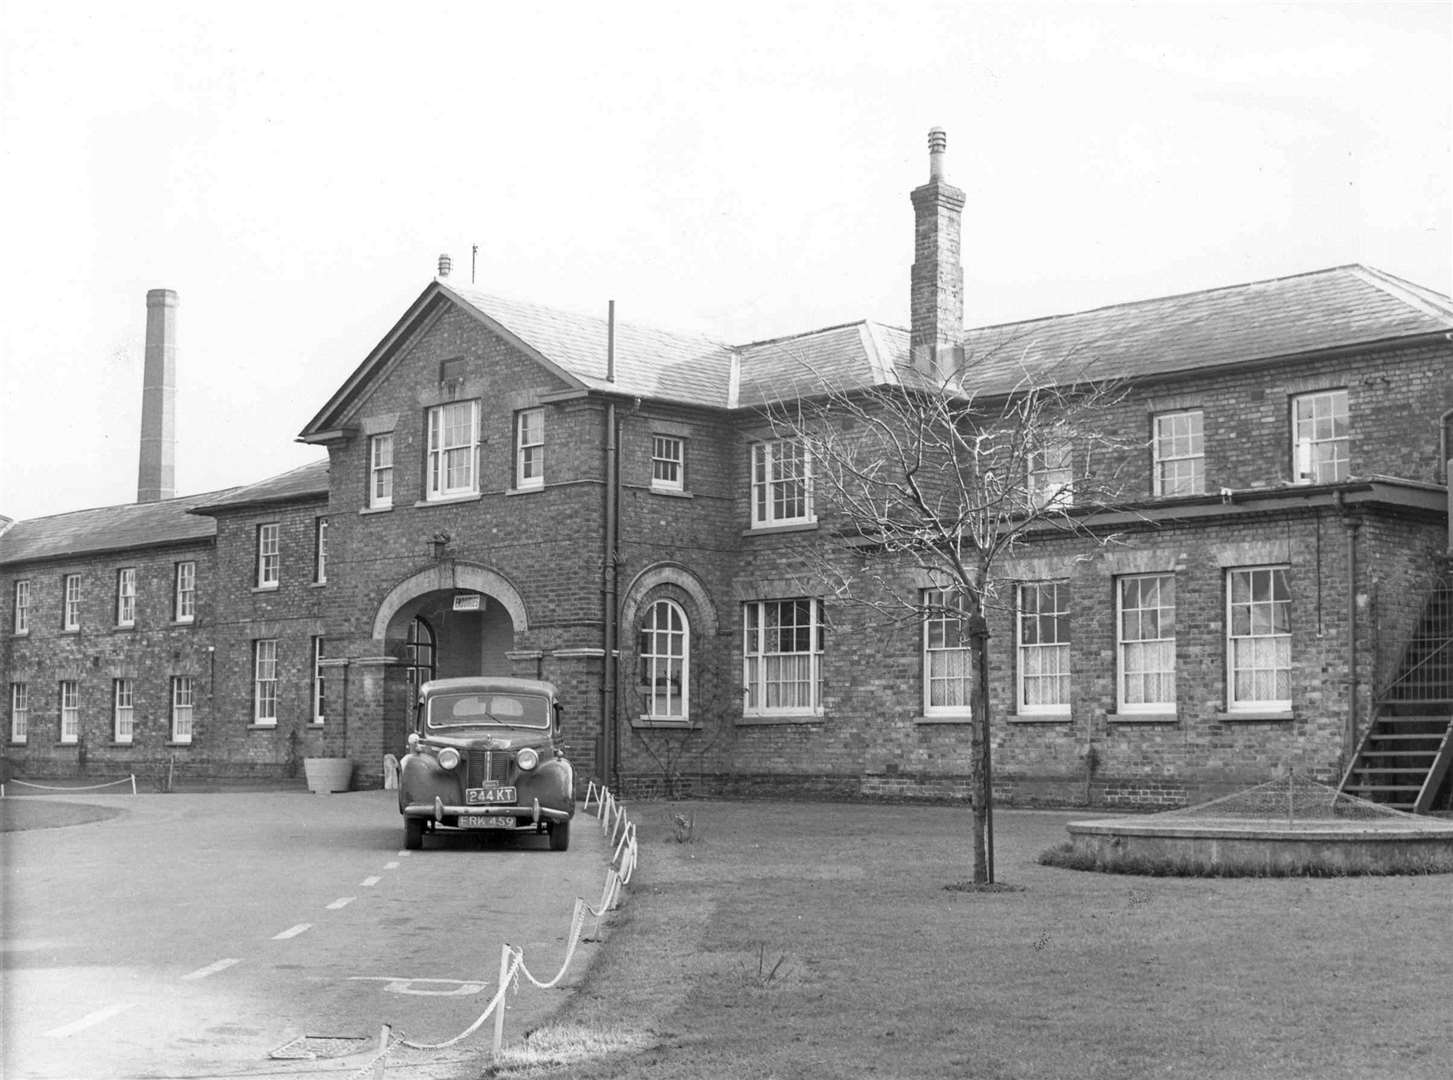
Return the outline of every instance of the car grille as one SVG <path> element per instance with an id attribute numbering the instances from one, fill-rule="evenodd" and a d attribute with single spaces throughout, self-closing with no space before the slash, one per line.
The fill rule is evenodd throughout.
<path id="1" fill-rule="evenodd" d="M 477 749 L 471 749 L 468 754 L 468 787 L 481 787 L 490 784 L 501 784 L 507 782 L 512 772 L 514 755 L 506 751 L 493 751 Z"/>

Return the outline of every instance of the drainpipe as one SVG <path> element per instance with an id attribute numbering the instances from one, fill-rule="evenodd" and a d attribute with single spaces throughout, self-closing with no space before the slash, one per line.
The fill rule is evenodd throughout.
<path id="1" fill-rule="evenodd" d="M 618 634 L 618 524 L 619 478 L 616 405 L 611 398 L 606 404 L 603 562 L 602 567 L 602 587 L 604 614 L 601 723 L 603 760 L 599 763 L 606 781 L 614 790 L 617 782 L 618 753 L 616 723 L 616 657 Z M 607 382 L 615 382 L 614 344 L 615 324 L 615 301 L 610 300 L 608 310 Z"/>
<path id="2" fill-rule="evenodd" d="M 1349 700 L 1343 743 L 1343 772 L 1352 765 L 1352 755 L 1356 752 L 1357 738 L 1358 695 L 1359 691 L 1357 636 L 1356 538 L 1361 522 L 1347 511 L 1343 492 L 1339 490 L 1335 496 L 1346 532 L 1346 575 L 1348 591 L 1347 623 L 1348 627 L 1348 650 Z"/>

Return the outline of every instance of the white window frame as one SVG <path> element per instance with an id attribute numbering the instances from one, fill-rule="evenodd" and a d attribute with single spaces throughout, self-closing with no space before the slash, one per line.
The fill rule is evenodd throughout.
<path id="1" fill-rule="evenodd" d="M 13 610 L 14 616 L 13 633 L 17 635 L 28 635 L 30 628 L 31 584 L 30 579 L 19 579 L 14 582 L 14 603 Z"/>
<path id="2" fill-rule="evenodd" d="M 652 490 L 678 492 L 684 490 L 685 439 L 679 436 L 652 434 L 652 472 L 651 485 Z"/>
<path id="3" fill-rule="evenodd" d="M 278 639 L 255 639 L 253 643 L 254 676 L 253 681 L 253 724 L 260 726 L 276 726 L 278 721 Z"/>
<path id="4" fill-rule="evenodd" d="M 642 684 L 644 691 L 644 719 L 657 724 L 690 723 L 690 624 L 684 609 L 673 600 L 662 598 L 649 605 L 642 617 L 638 641 Z"/>
<path id="5" fill-rule="evenodd" d="M 313 668 L 311 702 L 312 723 L 324 724 L 326 715 L 326 692 L 325 669 L 323 663 L 326 649 L 325 638 L 321 636 L 314 636 L 312 642 Z"/>
<path id="6" fill-rule="evenodd" d="M 1204 493 L 1204 414 L 1202 409 L 1188 409 L 1155 414 L 1153 418 L 1153 493 L 1157 498 Z"/>
<path id="7" fill-rule="evenodd" d="M 369 471 L 367 507 L 377 510 L 391 509 L 393 505 L 394 463 L 394 432 L 372 435 L 369 439 Z"/>
<path id="8" fill-rule="evenodd" d="M 280 523 L 272 522 L 257 525 L 257 568 L 256 587 L 260 589 L 277 589 L 280 583 Z"/>
<path id="9" fill-rule="evenodd" d="M 66 574 L 63 579 L 63 591 L 62 631 L 77 631 L 80 627 L 80 604 L 81 574 Z"/>
<path id="10" fill-rule="evenodd" d="M 1071 440 L 1063 434 L 1046 432 L 1028 454 L 1026 481 L 1026 491 L 1029 502 L 1035 509 L 1058 509 L 1074 506 L 1074 449 Z"/>
<path id="11" fill-rule="evenodd" d="M 315 541 L 314 545 L 315 563 L 315 584 L 327 584 L 328 537 L 329 521 L 328 516 L 317 516 L 315 520 Z"/>
<path id="12" fill-rule="evenodd" d="M 754 717 L 791 716 L 813 716 L 821 714 L 821 668 L 824 632 L 821 600 L 807 598 L 747 602 L 743 610 L 743 666 L 744 716 Z M 793 646 L 801 645 L 804 634 L 807 648 L 782 648 L 789 634 L 798 637 Z M 783 615 L 791 612 L 791 621 L 784 621 Z"/>
<path id="13" fill-rule="evenodd" d="M 1291 473 L 1294 481 L 1300 483 L 1333 483 L 1348 479 L 1350 472 L 1350 424 L 1348 392 L 1345 388 L 1324 390 L 1292 397 L 1290 405 L 1293 456 Z"/>
<path id="14" fill-rule="evenodd" d="M 189 744 L 193 741 L 195 702 L 195 684 L 192 676 L 172 676 L 171 684 L 170 741 L 177 744 Z"/>
<path id="15" fill-rule="evenodd" d="M 113 740 L 118 744 L 131 744 L 134 738 L 134 699 L 135 689 L 134 680 L 129 678 L 113 679 Z"/>
<path id="16" fill-rule="evenodd" d="M 178 623 L 190 623 L 195 621 L 196 607 L 196 573 L 197 565 L 195 561 L 182 561 L 175 564 L 174 581 L 174 621 Z"/>
<path id="17" fill-rule="evenodd" d="M 1175 575 L 1168 573 L 1123 576 L 1116 579 L 1116 712 L 1124 714 L 1146 713 L 1175 714 L 1177 706 L 1176 682 Z"/>
<path id="18" fill-rule="evenodd" d="M 1071 586 L 1067 580 L 1020 582 L 1016 596 L 1016 714 L 1034 716 L 1069 716 L 1071 709 Z M 1056 690 L 1052 700 L 1029 701 L 1029 696 L 1044 697 L 1039 693 L 1031 694 L 1033 688 L 1051 686 Z M 1037 598 L 1033 615 L 1026 611 L 1026 598 L 1031 590 Z M 1047 608 L 1042 605 L 1047 595 L 1053 603 Z M 1051 630 L 1052 636 L 1046 639 L 1045 630 Z"/>
<path id="19" fill-rule="evenodd" d="M 122 568 L 117 571 L 116 622 L 117 627 L 134 627 L 136 619 L 136 581 L 137 573 L 135 568 Z"/>
<path id="20" fill-rule="evenodd" d="M 10 742 L 15 743 L 26 743 L 28 739 L 28 684 L 24 682 L 15 682 L 10 684 Z"/>
<path id="21" fill-rule="evenodd" d="M 431 407 L 427 414 L 427 437 L 426 502 L 478 494 L 479 404 L 478 399 L 446 403 Z M 448 418 L 465 416 L 464 422 L 447 423 Z"/>
<path id="22" fill-rule="evenodd" d="M 815 523 L 813 464 L 810 450 L 800 439 L 784 438 L 758 442 L 751 445 L 751 528 L 762 528 Z"/>
<path id="23" fill-rule="evenodd" d="M 969 616 L 963 612 L 963 591 L 956 588 L 923 589 L 921 597 L 923 615 L 922 632 L 923 709 L 925 716 L 970 717 L 975 672 L 973 648 L 968 634 Z"/>
<path id="24" fill-rule="evenodd" d="M 1280 565 L 1228 568 L 1225 581 L 1226 675 L 1227 711 L 1290 712 L 1292 667 L 1291 598 L 1287 575 L 1288 565 Z M 1285 694 L 1274 693 L 1278 684 L 1285 686 Z M 1269 676 L 1273 694 L 1265 693 Z M 1237 588 L 1240 581 L 1247 583 L 1244 590 Z M 1269 647 L 1273 655 L 1269 658 L 1264 654 Z"/>
<path id="25" fill-rule="evenodd" d="M 60 742 L 64 744 L 75 744 L 79 742 L 80 715 L 79 704 L 79 682 L 75 680 L 60 680 L 59 688 Z"/>
<path id="26" fill-rule="evenodd" d="M 516 467 L 515 490 L 527 490 L 538 489 L 544 486 L 545 432 L 545 410 L 538 407 L 517 411 L 515 422 L 515 453 Z"/>

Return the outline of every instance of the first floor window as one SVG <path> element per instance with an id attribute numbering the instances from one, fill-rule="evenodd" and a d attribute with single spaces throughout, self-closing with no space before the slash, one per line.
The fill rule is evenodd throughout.
<path id="1" fill-rule="evenodd" d="M 1176 701 L 1175 648 L 1175 582 L 1172 574 L 1121 577 L 1118 581 L 1117 594 L 1118 712 L 1174 712 Z"/>
<path id="2" fill-rule="evenodd" d="M 1204 463 L 1203 412 L 1198 409 L 1159 414 L 1154 417 L 1153 450 L 1153 487 L 1155 496 L 1172 496 L 1198 494 L 1204 491 Z"/>
<path id="3" fill-rule="evenodd" d="M 655 602 L 648 609 L 641 625 L 639 646 L 642 685 L 645 697 L 646 717 L 655 720 L 685 721 L 688 717 L 689 687 L 689 625 L 682 609 L 674 602 L 664 599 Z"/>
<path id="4" fill-rule="evenodd" d="M 478 401 L 463 401 L 437 406 L 428 411 L 427 499 L 436 499 L 477 493 L 476 471 L 478 450 Z"/>
<path id="5" fill-rule="evenodd" d="M 963 592 L 958 589 L 928 589 L 922 593 L 924 620 L 923 628 L 924 706 L 925 715 L 945 714 L 966 715 L 970 709 L 974 670 L 968 615 L 965 610 Z"/>
<path id="6" fill-rule="evenodd" d="M 1228 693 L 1229 709 L 1271 709 L 1282 711 L 1291 709 L 1291 655 L 1290 598 L 1286 566 L 1230 569 L 1227 581 Z"/>
<path id="7" fill-rule="evenodd" d="M 63 630 L 72 631 L 79 629 L 80 621 L 80 598 L 81 576 L 77 574 L 69 574 L 64 576 L 63 585 L 63 611 L 62 626 Z"/>
<path id="8" fill-rule="evenodd" d="M 369 442 L 369 484 L 367 504 L 371 509 L 387 509 L 392 507 L 393 495 L 393 432 L 371 436 Z"/>
<path id="9" fill-rule="evenodd" d="M 312 697 L 314 723 L 323 723 L 326 715 L 326 695 L 325 672 L 323 662 L 325 655 L 325 639 L 321 636 L 313 638 L 313 690 Z"/>
<path id="10" fill-rule="evenodd" d="M 60 729 L 60 742 L 65 743 L 77 743 L 79 739 L 80 718 L 79 713 L 79 683 L 72 680 L 62 680 L 59 685 Z"/>
<path id="11" fill-rule="evenodd" d="M 134 725 L 134 682 L 130 679 L 116 679 L 113 683 L 113 730 L 115 743 L 129 743 L 133 741 Z"/>
<path id="12" fill-rule="evenodd" d="M 176 563 L 175 572 L 175 586 L 174 617 L 177 622 L 193 622 L 195 617 L 196 564 L 193 560 Z"/>
<path id="13" fill-rule="evenodd" d="M 544 409 L 536 408 L 522 411 L 517 414 L 517 435 L 516 458 L 517 464 L 516 489 L 538 488 L 544 484 Z"/>
<path id="14" fill-rule="evenodd" d="M 133 567 L 118 570 L 117 581 L 117 595 L 116 626 L 121 627 L 134 626 L 136 609 L 136 571 Z"/>
<path id="15" fill-rule="evenodd" d="M 277 639 L 259 639 L 254 642 L 254 723 L 262 725 L 275 725 L 277 721 Z"/>
<path id="16" fill-rule="evenodd" d="M 10 738 L 12 742 L 23 743 L 28 740 L 28 687 L 26 683 L 11 683 L 10 694 L 11 711 L 10 722 Z"/>
<path id="17" fill-rule="evenodd" d="M 1031 582 L 1019 585 L 1017 614 L 1018 684 L 1017 711 L 1021 713 L 1067 714 L 1070 710 L 1070 585 L 1066 582 Z"/>
<path id="18" fill-rule="evenodd" d="M 280 525 L 276 523 L 258 525 L 257 566 L 256 585 L 260 588 L 276 588 L 280 580 Z"/>
<path id="19" fill-rule="evenodd" d="M 654 435 L 652 439 L 652 475 L 651 486 L 656 489 L 672 491 L 681 491 L 684 487 L 684 440 L 675 436 Z"/>
<path id="20" fill-rule="evenodd" d="M 751 523 L 753 527 L 808 523 L 815 520 L 813 503 L 810 453 L 800 440 L 782 439 L 753 444 L 751 449 L 752 457 L 751 487 L 752 505 Z"/>
<path id="21" fill-rule="evenodd" d="M 749 602 L 744 609 L 744 665 L 745 711 L 748 715 L 802 715 L 816 712 L 820 704 L 820 667 L 823 648 L 823 632 L 820 604 L 816 599 L 803 599 Z"/>
<path id="22" fill-rule="evenodd" d="M 329 521 L 328 517 L 317 517 L 315 521 L 315 582 L 321 584 L 327 582 L 328 533 Z"/>
<path id="23" fill-rule="evenodd" d="M 177 743 L 191 743 L 193 734 L 194 692 L 194 682 L 192 676 L 174 676 L 171 681 L 171 741 Z"/>
<path id="24" fill-rule="evenodd" d="M 1292 400 L 1292 430 L 1294 451 L 1293 476 L 1295 480 L 1317 483 L 1330 483 L 1346 479 L 1349 474 L 1349 415 L 1347 390 L 1341 389 L 1298 396 Z"/>
<path id="25" fill-rule="evenodd" d="M 1029 501 L 1035 508 L 1055 508 L 1071 506 L 1073 502 L 1072 446 L 1067 437 L 1053 433 L 1047 433 L 1030 452 L 1028 460 L 1027 491 Z"/>
<path id="26" fill-rule="evenodd" d="M 27 634 L 29 630 L 29 620 L 31 600 L 31 586 L 29 580 L 17 580 L 14 584 L 14 616 L 13 633 L 18 634 Z"/>

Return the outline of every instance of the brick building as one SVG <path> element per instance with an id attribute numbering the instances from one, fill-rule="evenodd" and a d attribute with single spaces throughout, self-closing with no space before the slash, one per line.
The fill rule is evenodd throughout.
<path id="1" fill-rule="evenodd" d="M 886 620 L 836 598 L 816 568 L 835 541 L 803 447 L 767 422 L 767 407 L 835 387 L 875 387 L 957 371 L 984 400 L 1012 397 L 1027 370 L 1051 381 L 1066 363 L 1126 388 L 1101 421 L 1123 436 L 1115 503 L 1074 509 L 1115 530 L 1113 545 L 1050 529 L 1034 532 L 997 568 L 1007 605 L 990 612 L 995 790 L 1015 802 L 1179 803 L 1262 781 L 1288 767 L 1401 799 L 1436 798 L 1452 704 L 1448 467 L 1453 410 L 1453 302 L 1361 265 L 965 331 L 957 191 L 944 179 L 942 133 L 930 139 L 930 181 L 912 193 L 915 227 L 908 330 L 863 322 L 737 346 L 491 296 L 452 281 L 446 265 L 300 434 L 328 460 L 240 489 L 178 499 L 144 443 L 141 503 L 15 523 L 0 535 L 0 681 L 8 685 L 6 768 L 20 776 L 145 772 L 167 763 L 196 776 L 294 776 L 301 757 L 348 755 L 360 784 L 379 784 L 383 755 L 400 752 L 410 691 L 422 679 L 481 672 L 550 678 L 561 690 L 578 771 L 635 789 L 953 797 L 967 792 L 969 733 L 958 626 Z M 1435 735 L 1425 756 L 1376 759 L 1381 733 L 1407 717 Z M 913 598 L 932 583 L 904 565 L 879 568 Z"/>

